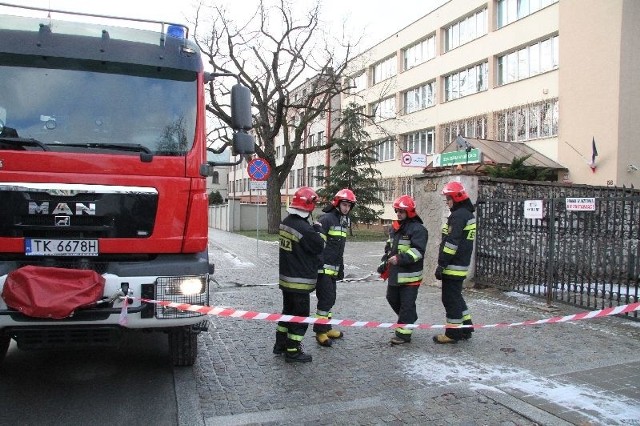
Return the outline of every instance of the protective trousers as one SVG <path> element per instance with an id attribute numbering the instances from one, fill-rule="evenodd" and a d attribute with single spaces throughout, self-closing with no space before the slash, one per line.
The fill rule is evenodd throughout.
<path id="1" fill-rule="evenodd" d="M 463 280 L 457 280 L 444 277 L 442 281 L 442 301 L 446 314 L 446 325 L 453 325 L 472 324 L 467 305 L 462 295 L 463 284 Z M 472 329 L 468 328 L 463 329 L 451 328 L 446 328 L 445 335 L 450 338 L 457 340 L 470 337 Z"/>
<path id="2" fill-rule="evenodd" d="M 336 279 L 333 277 L 326 274 L 319 274 L 316 289 L 316 295 L 318 300 L 317 305 L 317 311 L 315 317 L 320 318 L 331 319 L 331 311 L 336 301 Z M 331 324 L 314 324 L 313 331 L 317 333 L 325 333 L 332 329 Z"/>
<path id="3" fill-rule="evenodd" d="M 301 293 L 286 291 L 282 291 L 283 301 L 283 305 L 282 314 L 308 317 L 310 313 L 310 297 L 309 293 Z M 287 348 L 298 348 L 308 328 L 308 323 L 285 322 L 279 321 L 277 327 L 277 332 L 284 332 L 285 329 L 287 334 L 286 345 Z"/>
<path id="4" fill-rule="evenodd" d="M 405 324 L 412 324 L 416 322 L 418 318 L 416 307 L 416 302 L 419 286 L 409 286 L 405 285 L 399 286 L 394 286 L 388 285 L 387 290 L 386 299 L 393 310 L 398 316 L 398 323 Z M 408 328 L 397 328 L 395 331 L 396 336 L 407 341 L 411 339 L 412 329 Z"/>

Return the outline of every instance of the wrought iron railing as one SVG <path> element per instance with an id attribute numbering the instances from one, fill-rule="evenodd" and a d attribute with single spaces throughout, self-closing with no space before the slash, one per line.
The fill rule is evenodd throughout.
<path id="1" fill-rule="evenodd" d="M 475 283 L 495 286 L 546 298 L 549 303 L 556 301 L 591 309 L 599 309 L 639 302 L 640 293 L 640 191 L 626 188 L 595 188 L 583 187 L 571 188 L 549 185 L 518 184 L 480 180 L 477 207 L 476 268 Z M 593 198 L 593 210 L 577 211 L 567 208 L 567 198 Z M 543 205 L 542 219 L 525 218 L 525 201 L 536 200 Z M 638 311 L 628 314 L 638 320 Z"/>

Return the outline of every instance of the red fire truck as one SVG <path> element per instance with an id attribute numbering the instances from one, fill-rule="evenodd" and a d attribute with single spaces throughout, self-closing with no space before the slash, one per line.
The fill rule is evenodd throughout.
<path id="1" fill-rule="evenodd" d="M 208 256 L 208 238 L 206 178 L 217 164 L 206 161 L 205 85 L 221 76 L 205 72 L 198 46 L 188 38 L 188 27 L 179 24 L 28 8 L 0 3 L 16 13 L 0 14 L 0 292 L 0 362 L 4 359 L 12 338 L 20 349 L 33 349 L 115 344 L 124 332 L 166 331 L 173 365 L 192 365 L 197 355 L 197 333 L 207 327 L 206 315 L 152 303 L 148 300 L 205 305 L 210 301 L 209 279 L 214 270 Z M 252 154 L 250 95 L 247 87 L 234 85 L 230 99 L 234 155 Z"/>

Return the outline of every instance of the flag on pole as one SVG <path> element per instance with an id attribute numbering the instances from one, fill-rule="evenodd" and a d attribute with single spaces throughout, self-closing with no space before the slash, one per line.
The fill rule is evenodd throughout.
<path id="1" fill-rule="evenodd" d="M 592 141 L 592 154 L 590 166 L 593 172 L 595 173 L 596 167 L 595 160 L 598 155 L 598 152 L 596 146 L 595 139 L 593 136 Z"/>

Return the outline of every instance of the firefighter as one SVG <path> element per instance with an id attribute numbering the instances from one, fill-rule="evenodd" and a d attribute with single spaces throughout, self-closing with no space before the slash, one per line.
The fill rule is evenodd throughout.
<path id="1" fill-rule="evenodd" d="M 321 228 L 319 224 L 312 226 L 309 220 L 318 198 L 314 190 L 308 187 L 302 187 L 295 192 L 292 202 L 287 209 L 288 215 L 281 223 L 279 229 L 279 287 L 282 291 L 283 301 L 282 314 L 306 317 L 310 316 L 310 293 L 314 291 L 318 275 L 319 257 L 324 247 L 324 241 L 320 233 Z M 303 352 L 301 344 L 308 327 L 307 323 L 279 321 L 277 325 L 276 334 L 276 340 L 273 350 L 274 354 L 285 354 L 285 362 L 312 362 L 312 356 Z"/>
<path id="2" fill-rule="evenodd" d="M 323 209 L 324 214 L 319 218 L 318 222 L 322 227 L 322 235 L 326 242 L 322 257 L 322 265 L 319 272 L 316 288 L 317 303 L 316 318 L 331 319 L 332 315 L 331 310 L 336 300 L 336 281 L 344 278 L 344 265 L 343 258 L 348 230 L 351 224 L 349 214 L 356 203 L 356 197 L 350 189 L 346 188 L 336 193 L 331 203 Z M 320 346 L 331 347 L 334 340 L 343 337 L 343 332 L 331 328 L 331 324 L 314 324 L 313 330 L 316 334 L 316 340 Z"/>
<path id="3" fill-rule="evenodd" d="M 423 278 L 424 255 L 428 238 L 428 233 L 421 218 L 417 215 L 414 200 L 408 195 L 402 195 L 393 202 L 393 207 L 397 215 L 397 220 L 393 221 L 385 248 L 385 252 L 378 270 L 382 277 L 387 277 L 387 291 L 386 298 L 390 306 L 398 316 L 398 324 L 413 324 L 418 318 L 416 308 L 416 300 L 419 288 Z M 413 329 L 406 327 L 397 327 L 390 343 L 396 345 L 405 344 L 411 341 Z"/>
<path id="4" fill-rule="evenodd" d="M 451 212 L 442 230 L 442 240 L 439 248 L 438 263 L 435 273 L 435 278 L 442 281 L 442 300 L 446 313 L 446 323 L 451 326 L 472 325 L 471 316 L 462 294 L 463 282 L 467 275 L 471 259 L 476 229 L 476 224 L 474 214 L 474 207 L 463 185 L 456 181 L 451 181 L 444 186 L 442 193 Z M 470 339 L 474 328 L 446 328 L 445 333 L 433 337 L 434 342 L 440 344 L 456 343 L 462 339 Z"/>

